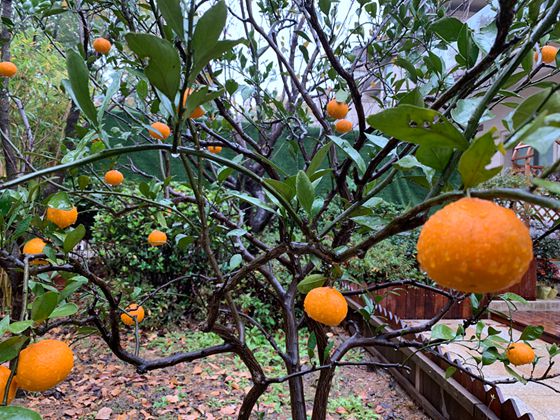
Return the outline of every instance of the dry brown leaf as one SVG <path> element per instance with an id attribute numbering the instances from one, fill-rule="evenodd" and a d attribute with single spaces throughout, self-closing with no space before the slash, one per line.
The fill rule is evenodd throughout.
<path id="1" fill-rule="evenodd" d="M 95 420 L 109 420 L 111 416 L 113 410 L 111 408 L 107 407 L 103 407 L 98 411 L 96 415 Z"/>

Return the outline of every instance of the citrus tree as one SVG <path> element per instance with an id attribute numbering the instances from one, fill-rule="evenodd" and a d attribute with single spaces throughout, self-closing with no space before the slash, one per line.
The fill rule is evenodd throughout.
<path id="1" fill-rule="evenodd" d="M 63 145 L 56 165 L 40 168 L 25 164 L 37 150 L 22 150 L 9 142 L 8 125 L 3 125 L 4 158 L 16 166 L 0 184 L 0 264 L 10 280 L 11 312 L 1 322 L 0 362 L 11 362 L 0 371 L 4 405 L 13 398 L 16 386 L 31 391 L 48 389 L 67 377 L 74 363 L 66 343 L 40 338 L 61 325 L 93 326 L 114 354 L 142 373 L 222 353 L 236 353 L 249 370 L 253 384 L 241 404 L 238 418 L 248 418 L 260 397 L 272 384 L 288 382 L 293 419 L 306 419 L 304 376 L 319 371 L 313 406 L 313 419 L 324 419 L 335 369 L 354 364 L 407 369 L 406 364 L 345 361 L 350 350 L 365 347 L 414 348 L 438 355 L 437 347 L 453 341 L 469 348 L 477 374 L 458 363 L 447 373 L 462 370 L 493 386 L 482 375 L 482 366 L 502 362 L 512 376 L 501 382 L 541 382 L 551 376 L 549 370 L 524 376 L 512 366 L 539 362 L 530 344 L 543 330 L 531 326 L 517 343 L 503 338 L 481 321 L 491 300 L 522 301 L 518 295 L 500 292 L 521 280 L 533 257 L 529 231 L 513 212 L 492 201 L 516 200 L 559 210 L 558 184 L 546 179 L 557 170 L 559 160 L 548 167 L 525 188 L 476 188 L 499 173 L 500 167 L 487 168 L 493 157 L 525 142 L 545 154 L 559 136 L 560 96 L 554 78 L 558 73 L 554 43 L 560 38 L 560 0 L 501 1 L 483 8 L 466 21 L 455 16 L 457 4 L 400 0 L 344 2 L 310 1 L 225 2 L 165 0 L 138 2 L 80 0 L 4 2 L 5 39 L 30 24 L 41 29 L 67 64 L 67 78 L 60 84 L 79 116 Z M 115 284 L 90 267 L 89 256 L 76 247 L 88 232 L 80 218 L 82 211 L 120 215 L 149 209 L 152 219 L 145 247 L 203 250 L 208 264 L 193 274 L 185 256 L 184 275 L 173 278 L 149 294 L 130 296 L 115 292 Z M 203 280 L 207 290 L 201 331 L 216 333 L 224 343 L 154 359 L 144 357 L 138 331 L 157 292 L 194 274 Z M 382 241 L 423 227 L 418 242 L 418 262 L 435 283 L 399 278 L 383 283 L 347 276 L 345 266 L 374 252 Z M 366 329 L 348 318 L 348 300 L 366 322 L 374 315 L 387 287 L 410 284 L 443 295 L 448 301 L 434 317 L 412 327 Z M 238 298 L 248 278 L 256 279 L 283 318 L 277 328 L 285 338 L 285 346 L 277 345 L 276 332 L 240 310 Z M 268 377 L 245 338 L 247 326 L 259 330 L 285 363 L 285 376 Z M 405 211 L 388 221 L 375 217 L 375 210 L 395 185 L 409 185 Z M 454 304 L 470 300 L 473 314 L 454 329 L 439 323 Z M 6 93 L 22 75 L 17 68 L 18 58 L 5 54 L 0 69 Z M 351 333 L 335 345 L 326 333 L 342 322 Z M 309 362 L 302 362 L 300 330 L 309 330 Z M 552 344 L 544 364 L 551 367 L 560 349 Z M 136 348 L 127 349 L 122 337 L 136 331 Z M 431 337 L 427 342 L 407 337 L 425 332 Z M 177 217 L 172 227 L 166 220 L 169 212 Z M 493 114 L 510 107 L 501 120 Z M 491 120 L 501 126 L 501 132 L 487 123 Z"/>

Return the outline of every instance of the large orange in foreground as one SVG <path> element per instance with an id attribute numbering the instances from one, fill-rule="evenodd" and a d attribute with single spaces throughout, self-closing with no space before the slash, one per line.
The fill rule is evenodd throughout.
<path id="1" fill-rule="evenodd" d="M 336 289 L 329 287 L 318 287 L 311 290 L 306 296 L 304 302 L 304 309 L 307 315 L 312 319 L 323 324 L 330 326 L 337 326 L 343 321 L 347 314 L 348 306 L 344 296 Z"/>
<path id="2" fill-rule="evenodd" d="M 519 282 L 528 268 L 533 257 L 532 244 L 528 228 L 519 220 L 513 211 L 500 206 L 492 202 L 475 198 L 464 198 L 446 206 L 431 216 L 422 229 L 417 245 L 420 265 L 432 279 L 442 286 L 465 292 L 487 293 L 501 291 Z"/>
<path id="3" fill-rule="evenodd" d="M 20 352 L 16 375 L 17 383 L 20 388 L 29 391 L 45 391 L 55 386 L 66 379 L 73 367 L 73 352 L 66 343 L 58 340 L 46 339 L 30 345 Z"/>

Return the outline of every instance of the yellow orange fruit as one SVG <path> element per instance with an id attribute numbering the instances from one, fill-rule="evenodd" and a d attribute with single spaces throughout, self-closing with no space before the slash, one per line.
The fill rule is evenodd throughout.
<path id="1" fill-rule="evenodd" d="M 159 140 L 163 140 L 167 139 L 170 135 L 171 131 L 169 127 L 165 124 L 161 122 L 156 122 L 150 125 L 152 129 L 148 130 L 151 137 Z"/>
<path id="2" fill-rule="evenodd" d="M 517 366 L 522 365 L 529 364 L 533 362 L 535 358 L 535 353 L 533 349 L 528 345 L 519 341 L 518 343 L 513 343 L 509 345 L 506 351 L 506 356 L 512 364 Z"/>
<path id="3" fill-rule="evenodd" d="M 4 399 L 6 386 L 11 373 L 10 369 L 5 366 L 0 366 L 0 405 Z M 15 377 L 13 377 L 8 392 L 7 404 L 9 405 L 13 400 L 15 396 L 17 389 L 17 383 Z"/>
<path id="4" fill-rule="evenodd" d="M 547 64 L 551 64 L 555 62 L 558 49 L 555 47 L 550 45 L 546 45 L 542 47 L 541 52 L 542 58 L 542 62 Z M 535 52 L 534 57 L 535 61 L 538 61 L 538 56 L 539 56 L 538 52 Z"/>
<path id="5" fill-rule="evenodd" d="M 121 314 L 121 321 L 125 324 L 129 326 L 134 326 L 135 323 L 134 316 L 139 324 L 142 322 L 145 316 L 145 312 L 143 307 L 136 304 L 130 304 L 126 309 L 126 313 Z"/>
<path id="6" fill-rule="evenodd" d="M 346 133 L 351 131 L 353 126 L 351 122 L 350 121 L 345 119 L 342 119 L 335 122 L 335 131 L 339 133 Z"/>
<path id="7" fill-rule="evenodd" d="M 330 326 L 338 326 L 345 318 L 348 311 L 348 306 L 346 301 L 342 294 L 336 289 L 329 287 L 319 287 L 311 290 L 306 296 L 304 302 L 304 309 L 307 315 L 312 319 L 323 324 Z"/>
<path id="8" fill-rule="evenodd" d="M 349 111 L 349 107 L 347 103 L 337 101 L 334 99 L 328 102 L 326 108 L 327 114 L 332 118 L 337 119 L 341 119 L 345 118 Z"/>
<path id="9" fill-rule="evenodd" d="M 27 255 L 42 254 L 46 243 L 40 238 L 35 238 L 31 239 L 25 243 L 23 249 L 23 253 Z M 30 264 L 35 265 L 39 265 L 46 264 L 46 260 L 37 259 L 30 261 Z"/>
<path id="10" fill-rule="evenodd" d="M 92 45 L 93 45 L 94 50 L 99 53 L 104 55 L 108 54 L 112 46 L 111 42 L 106 39 L 102 37 L 99 37 L 94 40 Z"/>
<path id="11" fill-rule="evenodd" d="M 17 72 L 17 67 L 14 63 L 5 61 L 6 62 L 0 62 L 0 77 L 7 77 L 9 78 L 14 76 Z"/>
<path id="12" fill-rule="evenodd" d="M 161 246 L 167 243 L 167 236 L 165 233 L 158 230 L 154 230 L 149 234 L 148 239 L 148 243 L 153 246 Z"/>
<path id="13" fill-rule="evenodd" d="M 216 154 L 221 152 L 222 150 L 222 146 L 208 146 L 207 150 L 211 153 Z"/>
<path id="14" fill-rule="evenodd" d="M 77 221 L 78 216 L 78 212 L 76 206 L 69 210 L 65 210 L 52 208 L 47 208 L 46 216 L 47 220 L 53 223 L 62 229 L 72 225 Z"/>
<path id="15" fill-rule="evenodd" d="M 120 171 L 116 170 L 110 170 L 105 173 L 104 178 L 105 182 L 110 185 L 115 186 L 122 184 L 124 177 L 122 173 Z"/>
<path id="16" fill-rule="evenodd" d="M 205 113 L 204 109 L 201 106 L 197 106 L 194 111 L 190 114 L 189 118 L 194 119 L 202 117 Z M 183 99 L 183 107 L 187 106 L 186 105 L 187 99 L 189 94 L 192 93 L 192 89 L 187 89 L 184 94 Z"/>
<path id="17" fill-rule="evenodd" d="M 501 291 L 519 282 L 527 270 L 533 257 L 532 243 L 528 228 L 517 217 L 513 211 L 500 206 L 490 201 L 473 198 L 463 198 L 446 206 L 431 216 L 422 229 L 417 245 L 419 263 L 429 276 L 441 286 L 465 292 L 486 293 Z"/>
<path id="18" fill-rule="evenodd" d="M 58 340 L 46 339 L 30 345 L 20 352 L 16 375 L 18 387 L 28 391 L 45 391 L 55 386 L 66 379 L 73 367 L 73 352 L 66 343 Z"/>

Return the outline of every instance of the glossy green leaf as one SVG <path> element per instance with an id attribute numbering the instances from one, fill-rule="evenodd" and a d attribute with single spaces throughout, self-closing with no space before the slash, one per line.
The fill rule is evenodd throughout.
<path id="1" fill-rule="evenodd" d="M 456 42 L 463 27 L 463 23 L 459 19 L 452 17 L 445 17 L 436 21 L 430 26 L 430 30 L 437 34 L 442 40 L 449 42 Z"/>
<path id="2" fill-rule="evenodd" d="M 184 37 L 183 14 L 181 7 L 181 0 L 157 0 L 157 4 L 160 12 L 163 17 L 167 23 L 182 40 Z"/>
<path id="3" fill-rule="evenodd" d="M 520 340 L 525 341 L 532 341 L 537 339 L 542 335 L 544 331 L 544 327 L 542 326 L 528 326 L 526 327 L 525 327 L 520 337 Z"/>
<path id="4" fill-rule="evenodd" d="M 0 364 L 11 360 L 18 356 L 19 352 L 29 338 L 25 336 L 14 336 L 0 342 Z"/>
<path id="5" fill-rule="evenodd" d="M 78 312 L 78 307 L 76 304 L 72 303 L 67 303 L 58 307 L 52 312 L 48 318 L 50 319 L 54 318 L 67 317 L 73 315 Z"/>
<path id="6" fill-rule="evenodd" d="M 15 406 L 0 406 L 0 420 L 42 420 L 41 415 L 34 411 L 23 407 Z"/>
<path id="7" fill-rule="evenodd" d="M 73 204 L 69 197 L 67 193 L 63 191 L 60 191 L 51 196 L 48 202 L 48 207 L 56 209 L 65 210 L 69 210 L 73 208 Z"/>
<path id="8" fill-rule="evenodd" d="M 312 207 L 315 196 L 315 191 L 313 186 L 311 182 L 307 176 L 304 171 L 299 170 L 296 179 L 296 192 L 299 202 L 308 214 L 311 214 Z"/>
<path id="9" fill-rule="evenodd" d="M 203 56 L 206 51 L 213 49 L 216 45 L 225 26 L 227 17 L 227 8 L 224 1 L 220 1 L 206 11 L 196 24 L 192 40 L 192 47 L 196 62 L 200 56 Z"/>
<path id="10" fill-rule="evenodd" d="M 20 334 L 26 330 L 33 325 L 34 321 L 30 320 L 25 320 L 27 321 L 18 321 L 13 323 L 9 325 L 8 330 L 9 331 L 14 334 Z"/>
<path id="11" fill-rule="evenodd" d="M 93 125 L 97 126 L 97 112 L 90 95 L 89 86 L 89 71 L 85 62 L 81 55 L 76 50 L 68 50 L 66 57 L 67 68 L 69 79 L 69 81 L 63 81 L 64 86 L 76 105 L 83 113 Z"/>
<path id="12" fill-rule="evenodd" d="M 433 339 L 452 340 L 455 338 L 455 333 L 452 328 L 444 324 L 438 324 L 434 326 L 433 326 L 431 330 L 431 338 Z"/>
<path id="13" fill-rule="evenodd" d="M 38 297 L 33 303 L 31 313 L 31 317 L 35 322 L 39 323 L 47 319 L 51 314 L 56 307 L 58 302 L 58 294 L 54 292 L 50 291 Z"/>
<path id="14" fill-rule="evenodd" d="M 125 37 L 129 47 L 141 58 L 149 58 L 149 63 L 145 69 L 145 73 L 151 83 L 165 95 L 173 103 L 179 89 L 181 65 L 177 51 L 172 44 L 168 41 L 149 34 L 139 33 L 128 33 Z"/>
<path id="15" fill-rule="evenodd" d="M 476 138 L 469 147 L 462 155 L 459 162 L 458 167 L 465 188 L 471 188 L 497 175 L 501 170 L 501 166 L 489 169 L 485 168 L 491 162 L 492 156 L 496 153 L 497 148 L 494 142 L 493 133 L 493 129 L 480 137 Z"/>
<path id="16" fill-rule="evenodd" d="M 339 137 L 330 135 L 329 138 L 349 157 L 356 165 L 360 173 L 364 173 L 366 169 L 366 165 L 363 159 L 357 150 L 353 147 L 352 147 L 348 141 Z"/>
<path id="17" fill-rule="evenodd" d="M 64 252 L 68 253 L 82 240 L 85 235 L 86 231 L 85 226 L 81 224 L 74 229 L 67 232 L 66 236 L 64 240 L 63 247 Z"/>
<path id="18" fill-rule="evenodd" d="M 440 172 L 444 170 L 449 161 L 453 152 L 453 149 L 448 147 L 433 147 L 425 145 L 421 145 L 418 149 L 415 154 L 418 161 L 424 165 L 428 166 Z"/>
<path id="19" fill-rule="evenodd" d="M 230 51 L 237 45 L 243 42 L 243 39 L 239 39 L 237 40 L 221 40 L 216 43 L 212 48 L 205 49 L 203 54 L 196 57 L 194 65 L 189 74 L 189 81 L 192 82 L 195 80 L 198 75 L 211 60 L 216 59 L 221 57 L 225 52 Z"/>
<path id="20" fill-rule="evenodd" d="M 389 137 L 394 137 L 402 141 L 435 147 L 449 147 L 464 150 L 468 147 L 468 143 L 458 129 L 442 115 L 438 112 L 430 109 L 418 107 L 410 105 L 399 105 L 368 117 L 367 121 L 374 128 L 379 130 Z"/>
<path id="21" fill-rule="evenodd" d="M 331 147 L 331 142 L 328 143 L 319 148 L 311 160 L 306 172 L 308 176 L 312 176 L 316 171 L 320 169 Z"/>
<path id="22" fill-rule="evenodd" d="M 307 276 L 297 284 L 297 290 L 301 293 L 306 294 L 315 288 L 323 286 L 327 279 L 327 277 L 321 274 L 312 274 Z"/>

